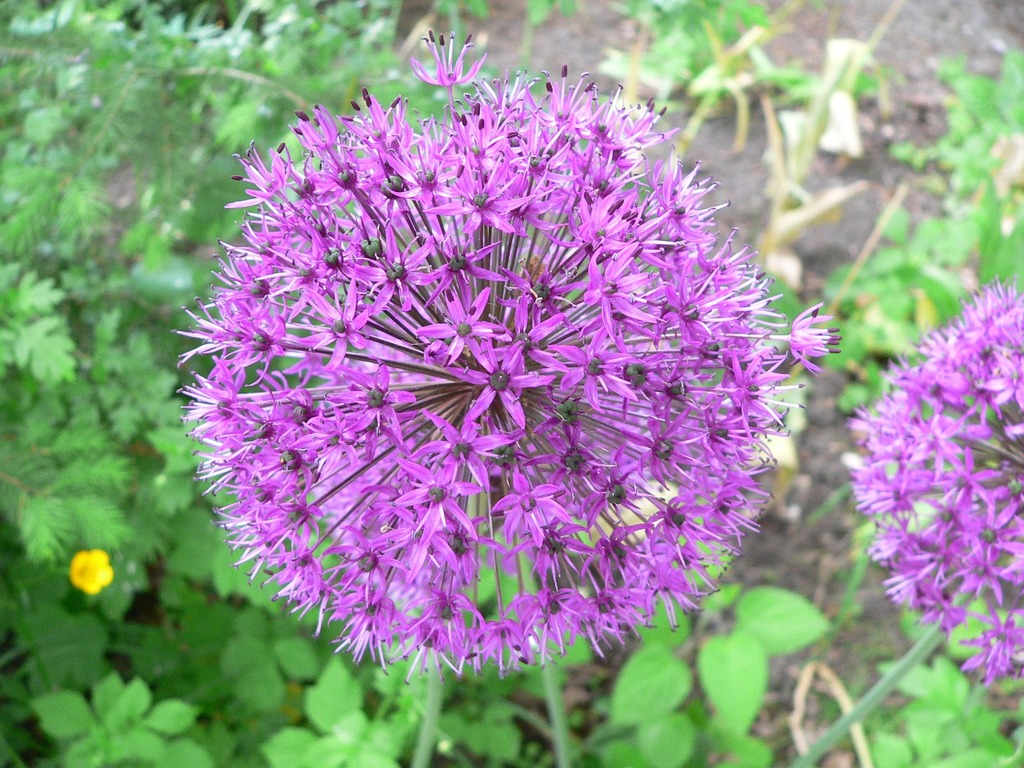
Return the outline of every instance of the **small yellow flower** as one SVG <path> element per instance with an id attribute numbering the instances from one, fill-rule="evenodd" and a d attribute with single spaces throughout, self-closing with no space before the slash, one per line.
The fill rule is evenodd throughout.
<path id="1" fill-rule="evenodd" d="M 97 549 L 95 550 L 83 550 L 76 553 L 71 562 L 69 575 L 72 585 L 89 595 L 96 595 L 104 588 L 113 582 L 114 571 L 111 566 L 109 556 L 104 550 Z"/>

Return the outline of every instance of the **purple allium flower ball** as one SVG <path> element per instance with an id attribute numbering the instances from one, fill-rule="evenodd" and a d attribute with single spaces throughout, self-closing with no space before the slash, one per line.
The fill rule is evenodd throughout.
<path id="1" fill-rule="evenodd" d="M 927 335 L 919 347 L 920 363 L 899 365 L 889 376 L 891 391 L 877 403 L 873 412 L 862 411 L 852 423 L 867 453 L 864 464 L 853 472 L 853 488 L 861 511 L 872 518 L 878 528 L 871 555 L 892 572 L 887 587 L 893 600 L 923 612 L 925 621 L 938 622 L 947 633 L 971 621 L 981 632 L 966 642 L 979 650 L 964 663 L 964 669 L 982 668 L 986 685 L 998 678 L 1024 676 L 1024 448 L 1024 298 L 1013 288 L 995 284 L 982 291 L 953 324 Z"/>
<path id="2" fill-rule="evenodd" d="M 459 100 L 453 90 L 475 76 L 479 63 L 466 70 L 466 49 L 429 38 L 433 72 L 414 62 L 419 77 L 449 91 L 444 118 L 410 122 L 402 99 L 384 107 L 365 91 L 354 116 L 334 118 L 321 106 L 294 127 L 303 154 L 295 160 L 282 146 L 266 160 L 252 150 L 242 159 L 252 211 L 242 225 L 246 246 L 227 246 L 215 296 L 196 313 L 197 354 L 211 359 L 212 371 L 187 390 L 195 435 L 205 447 L 203 476 L 227 498 L 221 521 L 254 575 L 263 570 L 282 598 L 338 627 L 340 647 L 383 663 L 412 655 L 424 666 L 442 661 L 458 672 L 492 662 L 502 670 L 547 659 L 581 636 L 595 643 L 649 622 L 660 600 L 673 618 L 714 587 L 715 569 L 737 552 L 764 499 L 755 477 L 770 459 L 763 438 L 781 430 L 779 394 L 789 353 L 802 362 L 831 351 L 839 338 L 809 309 L 793 332 L 773 309 L 770 282 L 747 254 L 716 245 L 711 208 L 701 202 L 710 187 L 672 161 L 650 162 L 643 150 L 665 142 L 653 110 L 600 100 L 592 84 L 547 78 L 539 98 L 532 82 L 519 78 L 483 83 Z"/>

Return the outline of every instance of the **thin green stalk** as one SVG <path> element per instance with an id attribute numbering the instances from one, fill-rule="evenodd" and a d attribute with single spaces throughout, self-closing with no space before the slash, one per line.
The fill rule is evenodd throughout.
<path id="1" fill-rule="evenodd" d="M 570 757 L 568 725 L 562 697 L 562 692 L 555 664 L 550 660 L 543 664 L 541 671 L 543 684 L 551 729 L 551 733 L 555 754 L 555 763 L 558 768 L 572 768 L 572 763 Z"/>
<path id="2" fill-rule="evenodd" d="M 413 759 L 409 768 L 429 768 L 435 747 L 437 727 L 441 709 L 442 697 L 442 682 L 439 670 L 430 669 L 426 674 L 427 694 L 423 719 L 421 723 Z"/>
<path id="3" fill-rule="evenodd" d="M 842 738 L 854 724 L 859 722 L 879 705 L 909 671 L 928 657 L 943 641 L 943 633 L 938 624 L 932 624 L 907 652 L 857 703 L 850 711 L 838 720 L 809 748 L 808 752 L 795 761 L 789 768 L 813 768 L 832 746 Z"/>

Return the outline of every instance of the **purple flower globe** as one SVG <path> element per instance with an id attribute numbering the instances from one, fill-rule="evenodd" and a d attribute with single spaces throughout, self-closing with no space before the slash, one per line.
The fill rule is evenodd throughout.
<path id="1" fill-rule="evenodd" d="M 874 520 L 878 532 L 870 554 L 892 573 L 886 585 L 894 601 L 922 611 L 926 621 L 939 623 L 948 634 L 962 626 L 972 637 L 964 642 L 979 650 L 964 663 L 964 670 L 982 668 L 986 685 L 1001 677 L 1024 677 L 1024 404 L 1024 299 L 1012 288 L 996 284 L 985 289 L 950 326 L 927 335 L 919 347 L 920 363 L 899 365 L 890 375 L 891 392 L 877 403 L 873 412 L 862 411 L 852 423 L 867 453 L 863 466 L 853 472 L 853 488 L 860 510 Z"/>
<path id="2" fill-rule="evenodd" d="M 188 388 L 188 415 L 204 448 L 202 474 L 222 498 L 222 523 L 254 577 L 262 571 L 280 597 L 334 625 L 341 648 L 383 663 L 410 655 L 422 666 L 444 663 L 457 672 L 493 663 L 503 670 L 547 659 L 580 636 L 594 643 L 649 622 L 660 601 L 672 618 L 714 587 L 715 570 L 737 552 L 764 499 L 755 477 L 771 460 L 763 439 L 782 428 L 778 399 L 789 357 L 807 363 L 832 349 L 839 338 L 809 309 L 791 329 L 772 307 L 771 283 L 745 253 L 716 245 L 712 209 L 701 202 L 710 187 L 672 160 L 652 163 L 643 151 L 666 142 L 653 111 L 600 100 L 592 84 L 547 78 L 538 98 L 533 82 L 520 78 L 482 83 L 460 99 L 455 94 L 480 68 L 464 63 L 467 48 L 429 38 L 433 68 L 412 64 L 421 79 L 448 90 L 449 104 L 443 118 L 411 122 L 401 99 L 385 107 L 365 92 L 354 116 L 334 118 L 321 106 L 293 127 L 303 154 L 295 160 L 282 146 L 266 160 L 252 150 L 242 160 L 252 210 L 241 226 L 247 245 L 227 247 L 214 297 L 195 314 L 196 355 L 209 358 L 210 371 Z"/>

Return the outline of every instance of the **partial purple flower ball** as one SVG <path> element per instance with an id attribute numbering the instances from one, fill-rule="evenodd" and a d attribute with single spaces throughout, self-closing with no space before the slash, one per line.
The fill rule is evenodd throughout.
<path id="1" fill-rule="evenodd" d="M 876 523 L 877 535 L 870 554 L 892 573 L 887 583 L 890 596 L 897 602 L 924 612 L 924 621 L 938 622 L 948 634 L 969 622 L 981 630 L 966 643 L 979 649 L 964 665 L 965 670 L 982 668 L 986 685 L 1001 677 L 1024 677 L 1024 413 L 1024 298 L 1013 288 L 995 284 L 981 292 L 956 322 L 925 337 L 919 348 L 920 363 L 903 363 L 890 374 L 891 391 L 870 412 L 864 411 L 851 423 L 867 453 L 863 466 L 853 472 L 853 487 L 860 509 Z"/>
<path id="2" fill-rule="evenodd" d="M 465 63 L 466 49 L 429 38 L 434 71 L 415 63 L 420 78 L 448 90 L 445 117 L 411 123 L 402 100 L 383 106 L 365 91 L 354 116 L 334 118 L 321 106 L 294 127 L 303 155 L 294 160 L 282 146 L 267 161 L 251 150 L 243 160 L 251 210 L 242 227 L 247 246 L 227 246 L 215 296 L 195 314 L 196 355 L 209 359 L 213 370 L 190 387 L 188 415 L 204 448 L 204 476 L 224 502 L 221 521 L 254 577 L 263 571 L 282 597 L 337 627 L 340 647 L 383 663 L 412 655 L 423 666 L 444 662 L 458 672 L 494 662 L 501 670 L 548 659 L 576 639 L 618 638 L 650 620 L 660 601 L 673 618 L 714 587 L 715 569 L 737 553 L 764 500 L 755 478 L 771 459 L 763 440 L 782 429 L 779 400 L 788 358 L 805 361 L 833 350 L 838 338 L 813 312 L 802 316 L 795 334 L 772 308 L 771 284 L 747 253 L 716 245 L 712 208 L 701 205 L 709 187 L 675 161 L 651 162 L 643 151 L 666 141 L 653 110 L 600 100 L 592 84 L 547 77 L 540 96 L 525 78 L 481 83 L 460 99 L 454 92 L 479 70 Z"/>

